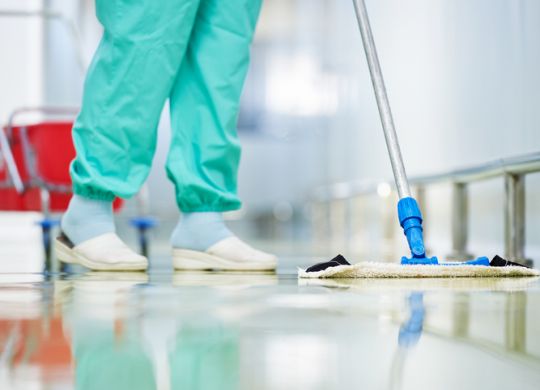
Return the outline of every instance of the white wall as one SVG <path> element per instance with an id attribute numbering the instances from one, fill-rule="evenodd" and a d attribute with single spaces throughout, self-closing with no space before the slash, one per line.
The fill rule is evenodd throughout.
<path id="1" fill-rule="evenodd" d="M 85 72 L 101 36 L 101 28 L 94 15 L 94 0 L 46 0 L 45 4 L 48 11 L 62 14 L 65 21 L 54 19 L 47 22 L 45 32 L 46 49 L 44 55 L 44 69 L 45 97 L 48 104 L 57 105 L 79 106 L 81 98 Z M 71 29 L 68 23 L 73 23 L 75 31 Z"/>
<path id="2" fill-rule="evenodd" d="M 31 106 L 39 105 L 42 101 L 43 93 L 42 72 L 42 52 L 43 24 L 41 19 L 35 17 L 27 18 L 0 15 L 0 123 L 4 124 L 12 111 L 22 106 Z M 42 6 L 42 0 L 29 0 L 25 1 L 15 0 L 0 0 L 0 13 L 10 11 L 39 11 Z"/>
<path id="3" fill-rule="evenodd" d="M 367 0 L 373 29 L 408 170 L 412 174 L 428 173 L 526 152 L 538 150 L 540 146 L 539 115 L 535 102 L 540 98 L 540 79 L 536 70 L 540 62 L 540 3 L 534 0 L 494 0 L 451 1 L 445 0 L 377 1 Z M 353 10 L 349 2 L 337 2 L 328 22 L 327 62 L 343 78 L 339 116 L 348 116 L 348 125 L 340 125 L 336 132 L 348 134 L 336 142 L 335 149 L 345 146 L 348 154 L 357 154 L 356 164 L 350 164 L 342 155 L 330 176 L 352 178 L 379 177 L 392 174 L 386 160 L 384 145 L 377 112 Z"/>

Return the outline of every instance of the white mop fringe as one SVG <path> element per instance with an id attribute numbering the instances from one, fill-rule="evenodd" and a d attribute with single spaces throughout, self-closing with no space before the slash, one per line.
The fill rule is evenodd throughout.
<path id="1" fill-rule="evenodd" d="M 301 278 L 451 278 L 474 277 L 521 277 L 536 276 L 540 275 L 539 270 L 517 266 L 512 266 L 498 267 L 471 265 L 403 265 L 395 263 L 367 262 L 363 262 L 352 265 L 343 265 L 334 267 L 330 267 L 325 270 L 314 272 L 307 272 L 303 269 L 298 268 L 298 277 Z"/>

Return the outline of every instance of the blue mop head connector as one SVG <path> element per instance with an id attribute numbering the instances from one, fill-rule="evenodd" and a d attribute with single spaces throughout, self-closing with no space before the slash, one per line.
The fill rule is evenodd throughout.
<path id="1" fill-rule="evenodd" d="M 411 251 L 411 258 L 403 256 L 401 260 L 401 265 L 476 265 L 489 266 L 490 264 L 488 257 L 480 257 L 476 259 L 463 262 L 447 263 L 439 263 L 437 257 L 426 257 L 425 248 L 423 239 L 422 216 L 416 200 L 410 197 L 406 197 L 401 199 L 398 203 L 398 215 L 401 227 L 402 227 L 407 238 L 408 244 Z"/>
<path id="2" fill-rule="evenodd" d="M 401 260 L 401 264 L 438 264 L 438 260 L 437 257 L 426 257 L 425 248 L 423 239 L 422 216 L 417 201 L 413 198 L 407 197 L 401 199 L 398 203 L 398 215 L 401 227 L 402 227 L 407 238 L 408 244 L 411 251 L 411 259 L 403 256 Z"/>

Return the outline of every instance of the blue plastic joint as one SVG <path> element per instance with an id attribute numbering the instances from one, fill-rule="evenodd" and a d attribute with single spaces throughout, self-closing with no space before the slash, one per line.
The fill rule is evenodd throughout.
<path id="1" fill-rule="evenodd" d="M 158 221 L 154 218 L 149 216 L 141 216 L 139 217 L 135 217 L 130 220 L 130 224 L 134 227 L 138 229 L 142 229 L 144 230 L 152 228 L 158 225 Z"/>
<path id="2" fill-rule="evenodd" d="M 36 224 L 40 226 L 44 229 L 50 229 L 56 226 L 60 225 L 60 219 L 56 218 L 51 218 L 45 217 L 45 218 L 41 220 L 36 222 Z"/>
<path id="3" fill-rule="evenodd" d="M 398 203 L 398 215 L 401 227 L 403 228 L 405 236 L 407 237 L 408 244 L 411 251 L 411 257 L 402 256 L 401 264 L 438 264 L 438 260 L 437 257 L 426 257 L 424 242 L 423 238 L 422 217 L 417 201 L 413 198 L 407 197 L 401 199 Z"/>
<path id="4" fill-rule="evenodd" d="M 398 203 L 398 215 L 401 227 L 402 227 L 407 238 L 408 244 L 411 251 L 411 257 L 402 256 L 401 265 L 446 265 L 450 266 L 457 265 L 467 265 L 490 266 L 490 260 L 486 257 L 480 257 L 476 259 L 460 262 L 447 262 L 439 263 L 437 257 L 427 257 L 425 253 L 425 249 L 423 237 L 422 218 L 421 212 L 415 199 L 410 197 L 401 199 Z"/>

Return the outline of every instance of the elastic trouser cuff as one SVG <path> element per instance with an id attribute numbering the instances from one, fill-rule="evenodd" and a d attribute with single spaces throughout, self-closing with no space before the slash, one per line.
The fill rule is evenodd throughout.
<path id="1" fill-rule="evenodd" d="M 242 205 L 240 201 L 232 201 L 228 202 L 223 202 L 212 204 L 194 204 L 190 203 L 178 202 L 179 209 L 183 212 L 187 213 L 198 212 L 225 212 L 239 210 Z"/>
<path id="2" fill-rule="evenodd" d="M 95 200 L 108 201 L 112 202 L 116 196 L 112 192 L 95 189 L 91 187 L 81 186 L 75 184 L 73 187 L 73 193 L 82 197 Z"/>

